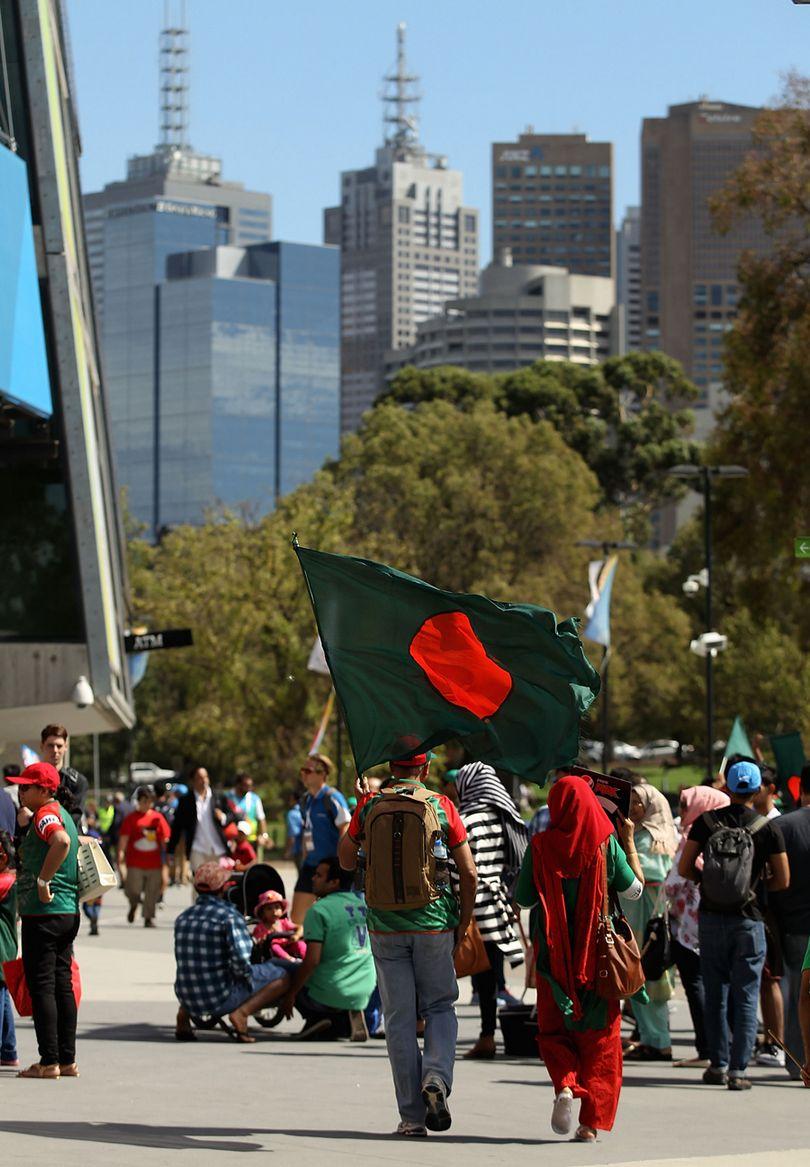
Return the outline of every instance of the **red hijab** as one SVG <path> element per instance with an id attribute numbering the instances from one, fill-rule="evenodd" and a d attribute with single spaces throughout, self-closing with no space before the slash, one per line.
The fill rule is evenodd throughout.
<path id="1" fill-rule="evenodd" d="M 612 825 L 586 780 L 570 774 L 559 779 L 549 793 L 550 826 L 546 831 L 534 836 L 532 842 L 534 880 L 545 915 L 546 937 L 552 976 L 572 1001 L 574 1019 L 579 1019 L 582 1013 L 579 995 L 582 988 L 592 987 L 595 973 L 595 947 L 597 919 L 602 905 L 604 860 L 602 845 L 614 831 Z M 574 920 L 574 941 L 572 949 L 562 883 L 563 878 L 579 878 Z"/>

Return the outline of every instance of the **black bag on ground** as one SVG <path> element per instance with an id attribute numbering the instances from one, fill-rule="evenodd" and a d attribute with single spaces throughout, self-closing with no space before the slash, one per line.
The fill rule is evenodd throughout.
<path id="1" fill-rule="evenodd" d="M 498 1012 L 499 1023 L 503 1037 L 505 1054 L 510 1057 L 539 1058 L 537 1016 L 535 1006 L 520 1004 L 522 1005 L 502 1008 Z"/>

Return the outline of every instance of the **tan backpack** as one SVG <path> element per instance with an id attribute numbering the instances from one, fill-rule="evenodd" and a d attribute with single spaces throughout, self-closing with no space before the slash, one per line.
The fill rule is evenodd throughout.
<path id="1" fill-rule="evenodd" d="M 383 790 L 373 798 L 364 822 L 364 847 L 366 854 L 365 896 L 369 908 L 394 911 L 418 909 L 438 898 L 441 893 L 435 883 L 434 841 L 443 831 L 429 791 L 423 788 L 393 786 Z"/>

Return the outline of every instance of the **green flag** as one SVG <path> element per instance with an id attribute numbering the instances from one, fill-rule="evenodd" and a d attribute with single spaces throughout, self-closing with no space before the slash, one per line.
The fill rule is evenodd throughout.
<path id="1" fill-rule="evenodd" d="M 775 758 L 780 787 L 784 789 L 791 778 L 800 775 L 806 762 L 806 756 L 801 735 L 798 731 L 770 736 L 770 742 Z"/>
<path id="2" fill-rule="evenodd" d="M 754 757 L 751 745 L 742 720 L 738 714 L 734 720 L 724 751 L 724 758 L 726 759 L 735 755 L 744 755 L 750 758 Z"/>
<path id="3" fill-rule="evenodd" d="M 558 624 L 553 612 L 533 605 L 499 603 L 482 596 L 448 592 L 374 561 L 314 551 L 294 544 L 308 587 L 329 669 L 344 713 L 358 773 L 382 762 L 420 752 L 457 737 L 474 756 L 542 784 L 550 769 L 570 763 L 578 753 L 579 719 L 599 693 L 599 675 L 585 656 L 573 618 Z"/>

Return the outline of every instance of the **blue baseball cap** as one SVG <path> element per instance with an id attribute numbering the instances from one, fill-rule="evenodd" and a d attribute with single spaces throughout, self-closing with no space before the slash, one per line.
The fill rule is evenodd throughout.
<path id="1" fill-rule="evenodd" d="M 727 786 L 732 793 L 739 794 L 746 794 L 753 793 L 760 789 L 762 783 L 761 772 L 758 766 L 752 762 L 740 761 L 730 767 L 725 777 Z"/>

